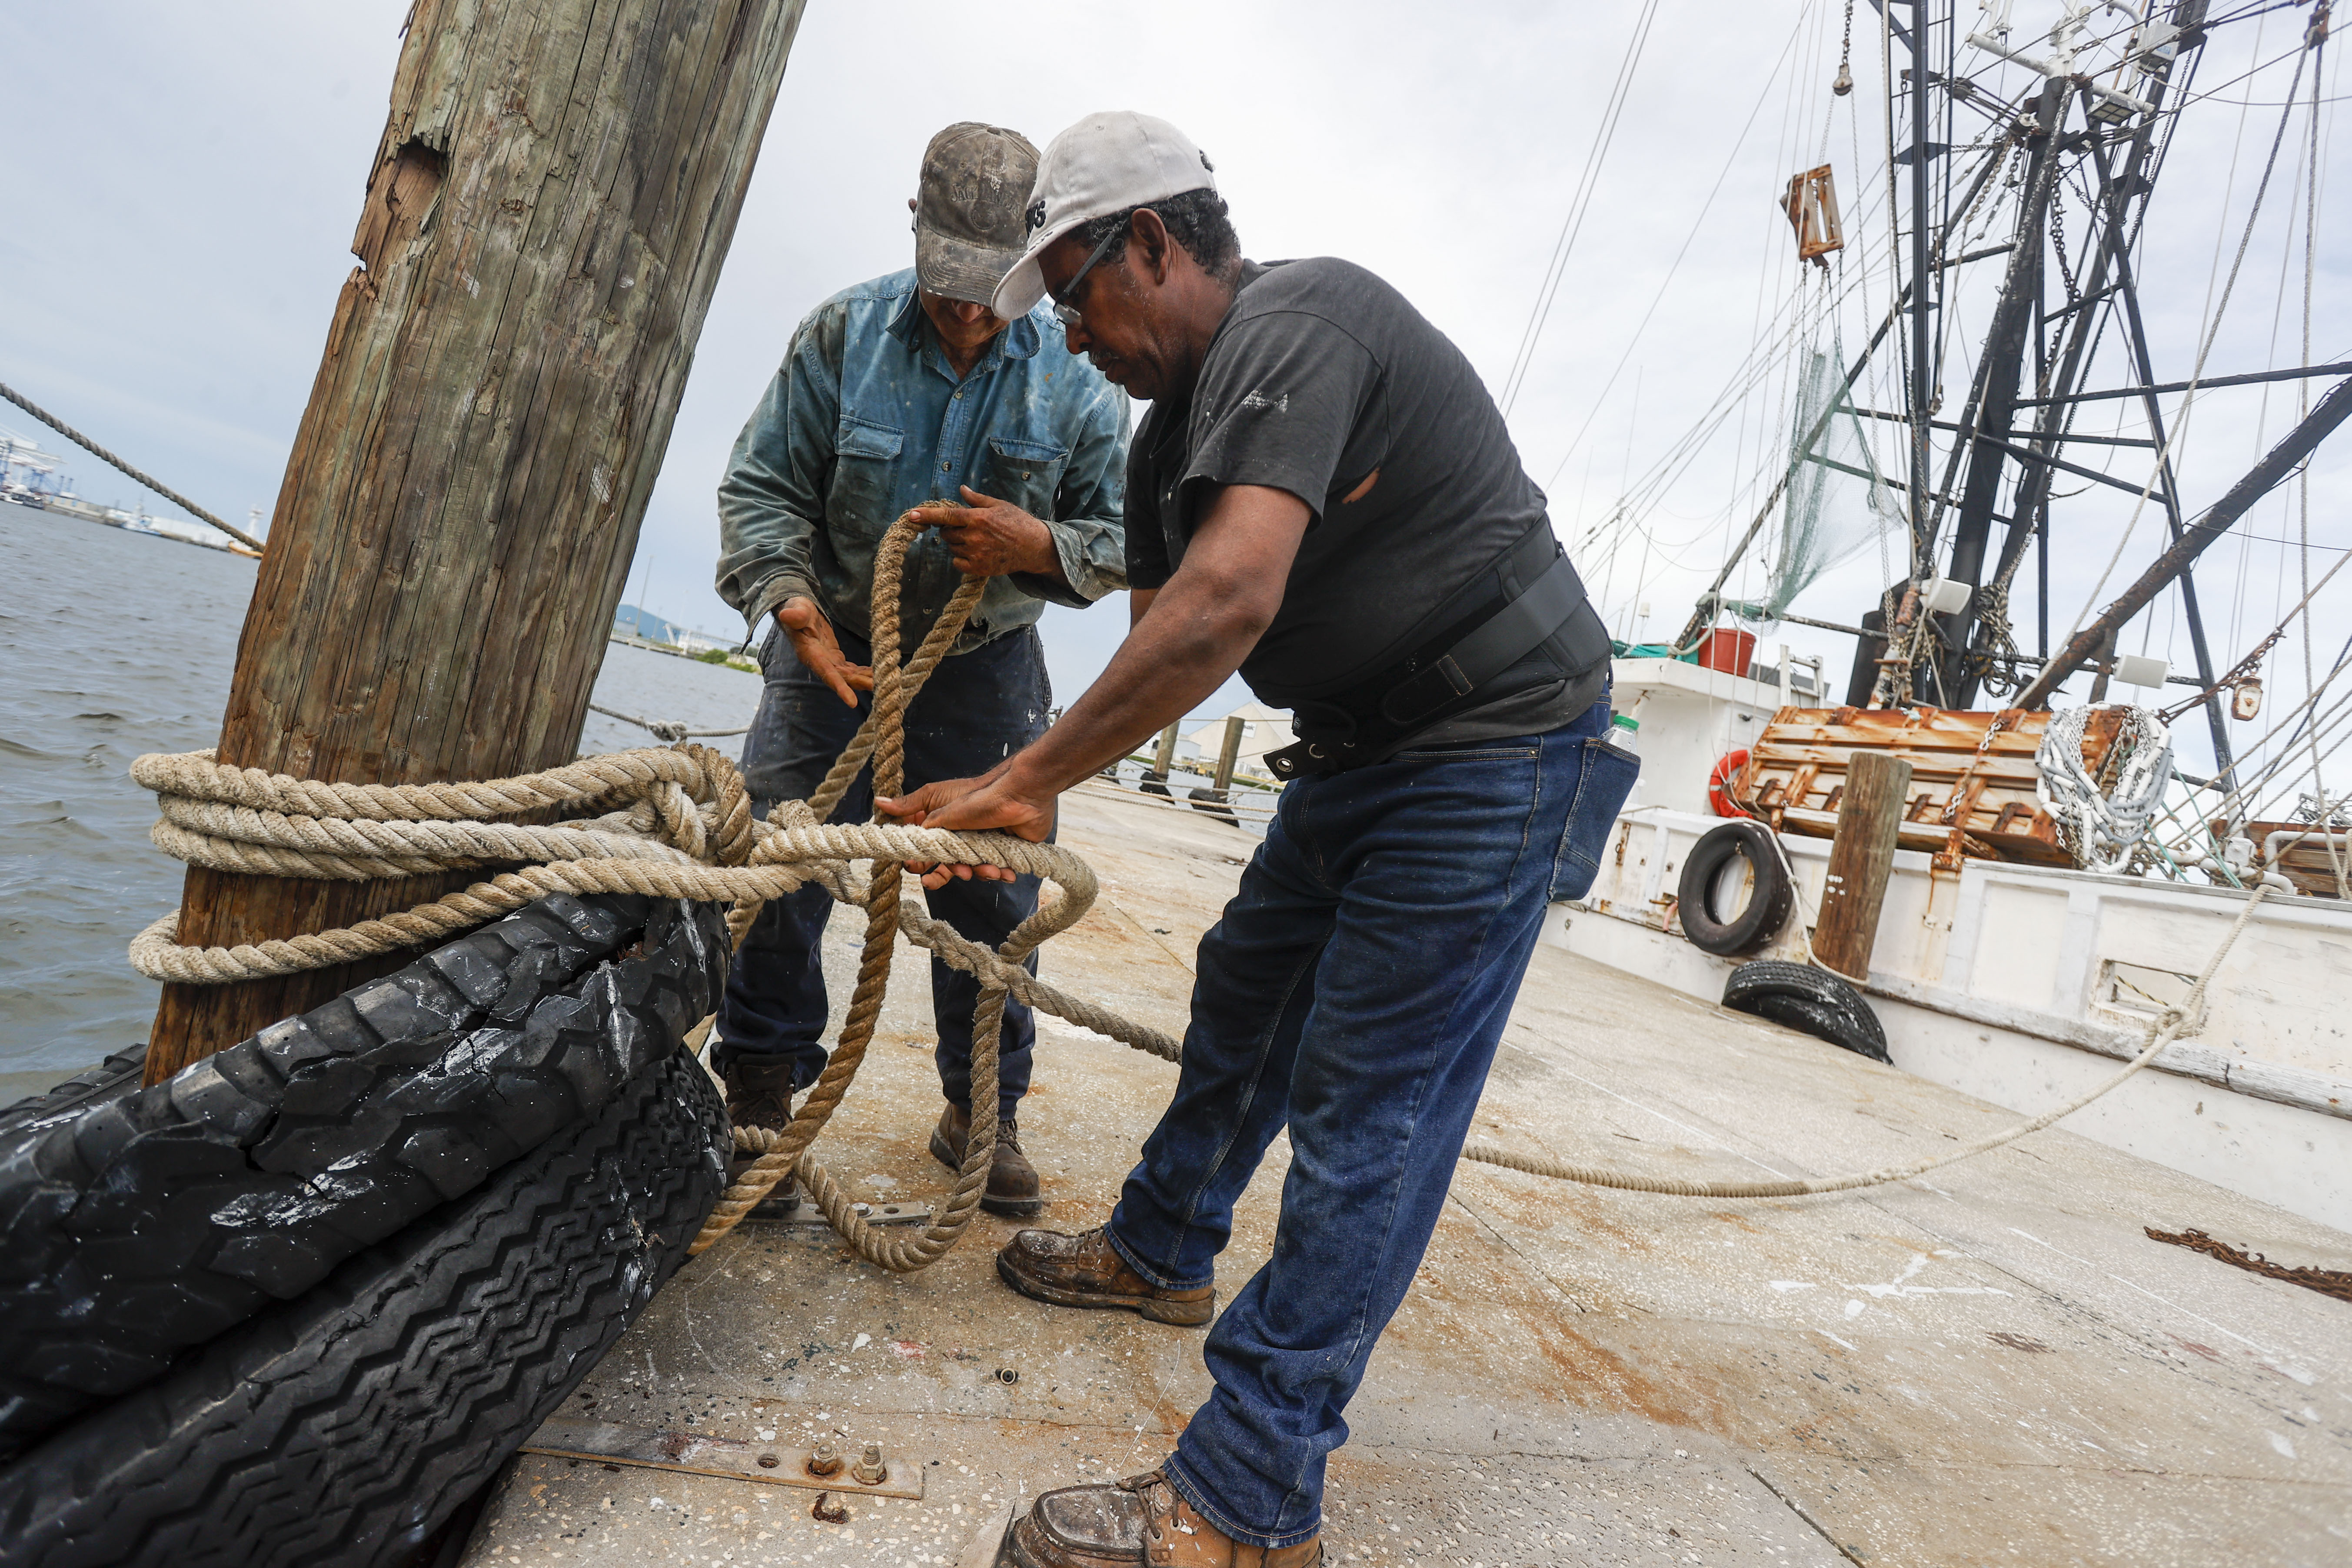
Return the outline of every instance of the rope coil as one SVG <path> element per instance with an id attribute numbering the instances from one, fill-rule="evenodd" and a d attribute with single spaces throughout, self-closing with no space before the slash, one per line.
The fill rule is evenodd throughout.
<path id="1" fill-rule="evenodd" d="M 2173 774 L 2169 727 L 2150 709 L 2116 704 L 2123 721 L 2096 777 L 2083 760 L 2082 740 L 2095 707 L 2053 712 L 2035 755 L 2037 797 L 2079 866 L 2096 872 L 2116 873 L 2127 870 Z"/>
<path id="2" fill-rule="evenodd" d="M 563 767 L 505 779 L 412 785 L 336 784 L 221 764 L 210 752 L 142 755 L 131 774 L 161 798 L 152 840 L 174 858 L 227 871 L 341 879 L 404 877 L 456 868 L 530 862 L 431 902 L 347 928 L 233 947 L 177 945 L 178 910 L 152 923 L 131 943 L 131 963 L 152 980 L 216 984 L 292 973 L 444 940 L 553 892 L 614 892 L 730 903 L 730 931 L 738 947 L 765 900 L 813 882 L 868 912 L 858 977 L 840 1038 L 815 1086 L 784 1129 L 736 1128 L 737 1147 L 756 1156 L 715 1207 L 689 1250 L 699 1254 L 725 1235 L 791 1173 L 862 1258 L 897 1273 L 920 1270 L 952 1247 L 978 1212 L 998 1140 L 997 1082 L 1001 1025 L 1008 996 L 1170 1062 L 1182 1059 L 1179 1040 L 1045 984 L 1022 966 L 1030 952 L 1084 917 L 1098 894 L 1092 868 L 1068 850 L 1008 835 L 824 821 L 869 759 L 877 797 L 903 793 L 905 712 L 975 607 L 986 580 L 967 576 L 910 660 L 899 662 L 898 605 L 905 552 L 920 527 L 904 517 L 886 534 L 876 557 L 873 711 L 808 802 L 785 802 L 757 821 L 740 769 L 720 752 L 689 742 L 590 757 Z M 881 1011 L 897 935 L 981 981 L 973 1024 L 973 1121 L 954 1190 L 929 1226 L 916 1236 L 870 1225 L 809 1149 L 857 1075 Z M 2072 1113 L 2149 1064 L 2201 1005 L 2206 986 L 2263 897 L 2258 888 L 2186 1000 L 2151 1024 L 2148 1047 L 2094 1093 L 2002 1133 L 1917 1164 L 1817 1180 L 1699 1183 L 1573 1165 L 1471 1141 L 1464 1159 L 1584 1184 L 1695 1198 L 1779 1197 L 1837 1192 L 1901 1181 L 2021 1138 Z M 1038 876 L 1053 893 L 994 951 L 964 938 L 900 890 L 907 861 L 1001 867 Z M 601 806 L 603 816 L 547 827 L 495 820 L 528 812 Z"/>

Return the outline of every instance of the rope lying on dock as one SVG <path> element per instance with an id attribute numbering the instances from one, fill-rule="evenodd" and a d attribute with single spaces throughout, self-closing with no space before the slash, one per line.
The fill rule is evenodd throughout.
<path id="1" fill-rule="evenodd" d="M 347 928 L 237 947 L 184 947 L 176 944 L 177 911 L 148 927 L 131 945 L 132 965 L 154 980 L 211 984 L 286 974 L 442 940 L 553 892 L 618 892 L 734 903 L 728 925 L 739 947 L 764 901 L 813 881 L 869 912 L 858 976 L 841 1037 L 817 1082 L 785 1130 L 737 1129 L 738 1146 L 758 1156 L 716 1206 L 691 1250 L 712 1246 L 792 1173 L 863 1258 L 897 1272 L 919 1270 L 954 1246 L 978 1210 L 998 1137 L 996 1079 L 1003 1010 L 1008 996 L 1174 1063 L 1182 1058 L 1178 1040 L 1045 984 L 1021 966 L 1030 952 L 1081 919 L 1098 895 L 1092 869 L 1071 851 L 997 833 L 961 834 L 879 823 L 853 826 L 824 822 L 870 759 L 877 797 L 903 791 L 905 712 L 974 608 L 986 580 L 967 577 L 911 659 L 900 664 L 898 605 L 905 552 L 919 527 L 901 518 L 877 550 L 874 710 L 814 795 L 755 821 L 740 769 L 717 751 L 689 743 L 587 758 L 568 766 L 504 780 L 396 786 L 328 784 L 222 765 L 207 752 L 139 757 L 131 775 L 162 797 L 153 842 L 180 859 L 231 872 L 360 880 L 519 860 L 533 862 L 424 905 Z M 982 982 L 974 1017 L 972 1127 L 955 1190 L 929 1227 L 914 1236 L 868 1225 L 838 1183 L 806 1152 L 857 1075 L 882 1007 L 896 934 L 901 934 Z M 2264 896 L 2258 887 L 2186 999 L 2150 1025 L 2151 1042 L 2132 1063 L 2092 1093 L 1993 1137 L 1914 1164 L 1817 1180 L 1699 1183 L 1570 1164 L 1472 1141 L 1464 1159 L 1584 1184 L 1695 1198 L 1766 1198 L 1824 1194 L 1899 1182 L 2015 1141 L 2078 1110 L 2148 1065 L 2200 1006 L 2207 985 Z M 906 861 L 1001 866 L 1039 876 L 1056 890 L 994 952 L 963 938 L 899 891 Z M 613 806 L 586 823 L 540 827 L 492 820 L 538 809 Z M 862 880 L 851 862 L 871 861 Z"/>
<path id="2" fill-rule="evenodd" d="M 2246 901 L 2188 995 L 2178 1005 L 2168 1006 L 2149 1025 L 2150 1041 L 2138 1056 L 2107 1080 L 2078 1099 L 2004 1131 L 1925 1161 L 1834 1177 L 1748 1182 L 1694 1183 L 1673 1178 L 1643 1176 L 1572 1164 L 1512 1152 L 1475 1142 L 1465 1144 L 1463 1157 L 1535 1174 L 1591 1185 L 1677 1196 L 1717 1198 L 1767 1198 L 1822 1194 L 1902 1182 L 2007 1144 L 2049 1126 L 2097 1100 L 2150 1064 L 2200 1007 L 2207 986 L 2245 928 L 2267 889 L 2258 887 Z"/>

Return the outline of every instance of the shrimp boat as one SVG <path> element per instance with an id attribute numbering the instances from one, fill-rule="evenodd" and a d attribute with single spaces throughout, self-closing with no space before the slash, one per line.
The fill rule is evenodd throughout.
<path id="1" fill-rule="evenodd" d="M 1547 937 L 1570 951 L 1714 1000 L 1743 963 L 1806 959 L 1820 915 L 1850 766 L 1862 752 L 1902 759 L 1912 770 L 1874 942 L 1858 982 L 1901 1068 L 2018 1110 L 2044 1104 L 2137 1054 L 2150 1022 L 2180 1002 L 2253 886 L 2271 889 L 2194 1013 L 2148 1070 L 2065 1122 L 2073 1131 L 2339 1228 L 2352 1228 L 2352 1046 L 2336 1018 L 2352 951 L 2352 847 L 2335 747 L 2345 732 L 2328 582 L 2342 554 L 2300 540 L 2246 542 L 2257 508 L 2300 527 L 2313 453 L 2352 409 L 2352 363 L 2224 363 L 2231 292 L 2250 315 L 2261 254 L 2285 309 L 2312 255 L 2326 8 L 2247 58 L 2249 13 L 2194 3 L 2129 7 L 1990 2 L 1969 22 L 1945 7 L 1864 9 L 1893 68 L 1876 114 L 1889 157 L 1852 172 L 1872 210 L 1842 214 L 1830 165 L 1790 179 L 1790 440 L 1758 478 L 1764 496 L 1675 643 L 1618 659 L 1615 706 L 1641 735 L 1648 763 L 1589 899 L 1559 911 Z M 2150 329 L 2206 282 L 2156 237 L 2211 203 L 2196 168 L 2235 124 L 2249 158 L 2270 163 L 2227 209 L 2219 278 L 2176 361 Z M 1906 567 L 1861 613 L 1821 618 L 1791 608 L 1821 575 L 1874 541 Z M 1839 703 L 1821 678 L 1755 658 L 1756 638 L 1786 623 L 1845 634 L 1853 650 Z M 2288 409 L 2249 467 L 2207 458 L 2197 429 L 2243 418 L 2226 400 L 2272 397 Z M 2240 616 L 2233 647 L 2212 617 L 2267 563 L 2284 614 Z M 1587 549 L 1616 553 L 1645 520 L 1629 501 Z M 2069 629 L 2068 561 L 2106 562 Z M 1761 826 L 1778 850 L 1726 852 L 1732 819 Z M 2317 649 L 2309 682 L 2282 657 L 2298 642 Z M 1868 342 L 1851 361 L 1833 357 L 1843 327 Z M 2183 672 L 2138 647 L 2184 650 Z"/>

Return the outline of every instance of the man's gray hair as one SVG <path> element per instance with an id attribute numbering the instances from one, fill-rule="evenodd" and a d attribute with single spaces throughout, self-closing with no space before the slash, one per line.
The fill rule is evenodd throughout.
<path id="1" fill-rule="evenodd" d="M 1078 238 L 1088 252 L 1114 232 L 1125 236 L 1136 212 L 1147 209 L 1156 212 L 1171 237 L 1206 273 L 1221 278 L 1238 268 L 1241 247 L 1225 202 L 1213 188 L 1202 187 L 1086 222 L 1077 228 Z M 1128 244 L 1123 237 L 1113 243 L 1104 257 L 1108 262 L 1122 259 Z"/>

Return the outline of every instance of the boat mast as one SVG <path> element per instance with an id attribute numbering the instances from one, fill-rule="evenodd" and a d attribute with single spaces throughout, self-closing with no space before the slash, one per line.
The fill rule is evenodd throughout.
<path id="1" fill-rule="evenodd" d="M 2043 233 L 2060 164 L 2058 132 L 2067 100 L 2063 82 L 2047 81 L 2032 107 L 2023 191 L 2009 263 L 1980 357 L 1977 390 L 1960 442 L 1969 464 L 1958 503 L 1947 576 L 1979 590 L 1998 498 L 2012 438 L 2012 426 L 2031 331 L 2041 317 L 2044 279 Z M 1965 709 L 1973 705 L 1981 668 L 1969 655 L 1972 632 L 1994 607 L 1982 592 L 1972 592 L 1970 605 L 1939 618 L 1943 656 L 1935 678 L 1939 706 Z M 2030 530 L 2030 514 L 2011 511 L 2008 539 L 2021 542 Z"/>
<path id="2" fill-rule="evenodd" d="M 1931 456 L 1930 433 L 1935 382 L 1931 310 L 1940 279 L 1931 278 L 1929 268 L 1929 131 L 1928 0 L 1912 0 L 1910 94 L 1911 127 L 1911 355 L 1906 412 L 1910 419 L 1909 507 L 1913 544 L 1914 584 L 1930 575 L 1932 542 L 1928 530 L 1927 502 Z M 1915 607 L 1916 594 L 1907 592 L 1898 622 L 1907 622 Z"/>

